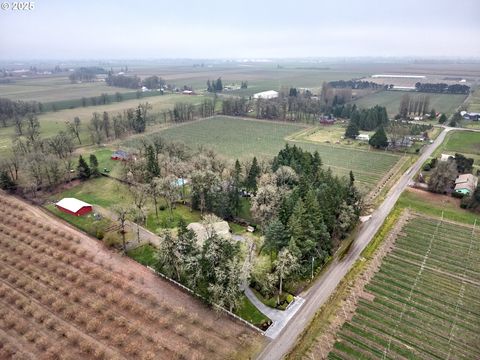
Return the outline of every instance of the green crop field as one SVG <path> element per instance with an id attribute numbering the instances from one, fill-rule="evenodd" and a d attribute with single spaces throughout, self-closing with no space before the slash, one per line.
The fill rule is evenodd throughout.
<path id="1" fill-rule="evenodd" d="M 47 76 L 49 77 L 20 79 L 11 84 L 0 84 L 0 96 L 14 100 L 33 100 L 41 102 L 47 102 L 74 99 L 79 99 L 83 97 L 87 97 L 98 96 L 102 93 L 112 94 L 118 92 L 122 93 L 128 91 L 128 89 L 108 86 L 103 82 L 95 82 L 76 84 L 72 84 L 67 76 Z"/>
<path id="2" fill-rule="evenodd" d="M 334 173 L 344 177 L 352 169 L 363 190 L 371 190 L 388 170 L 392 168 L 400 158 L 400 156 L 379 151 L 362 150 L 338 146 L 319 144 L 313 142 L 293 141 L 284 140 L 288 136 L 305 128 L 301 125 L 264 121 L 250 120 L 220 116 L 165 129 L 160 132 L 166 140 L 182 142 L 193 148 L 200 146 L 210 147 L 226 157 L 233 159 L 237 158 L 242 159 L 254 157 L 272 158 L 286 143 L 295 144 L 311 152 L 318 151 L 325 165 L 331 167 Z M 132 145 L 132 140 L 126 140 L 125 145 Z"/>
<path id="3" fill-rule="evenodd" d="M 480 302 L 478 296 L 480 292 L 480 229 L 447 222 L 436 219 L 417 216 L 406 224 L 396 241 L 394 250 L 386 256 L 379 271 L 364 289 L 373 296 L 361 298 L 354 317 L 344 325 L 337 335 L 337 340 L 329 356 L 330 359 L 476 359 L 480 358 L 479 336 L 480 320 Z"/>
<path id="4" fill-rule="evenodd" d="M 388 115 L 392 117 L 398 113 L 401 99 L 405 92 L 399 91 L 382 91 L 360 98 L 354 102 L 360 107 L 365 108 L 371 107 L 378 105 L 386 107 Z M 430 96 L 430 108 L 432 108 L 439 112 L 451 114 L 462 104 L 466 97 L 465 95 L 449 94 L 424 94 Z M 417 95 L 417 93 L 408 93 L 411 95 Z"/>

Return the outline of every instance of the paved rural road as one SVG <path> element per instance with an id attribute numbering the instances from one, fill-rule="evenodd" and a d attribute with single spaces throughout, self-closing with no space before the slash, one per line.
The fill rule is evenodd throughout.
<path id="1" fill-rule="evenodd" d="M 348 254 L 341 260 L 334 260 L 327 269 L 317 280 L 311 288 L 302 296 L 305 300 L 303 305 L 279 335 L 267 345 L 257 359 L 262 360 L 275 360 L 282 359 L 293 347 L 298 337 L 309 324 L 314 315 L 333 293 L 339 283 L 359 257 L 361 253 L 377 232 L 392 209 L 403 191 L 428 158 L 443 141 L 447 133 L 455 128 L 446 128 L 439 135 L 433 144 L 427 145 L 415 164 L 407 170 L 390 190 L 385 200 L 372 214 L 371 218 L 363 224 Z"/>

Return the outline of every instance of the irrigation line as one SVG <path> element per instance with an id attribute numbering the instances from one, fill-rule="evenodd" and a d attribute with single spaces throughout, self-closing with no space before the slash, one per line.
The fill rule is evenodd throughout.
<path id="1" fill-rule="evenodd" d="M 454 330 L 455 330 L 458 317 L 458 312 L 460 304 L 464 302 L 463 301 L 465 290 L 465 279 L 468 265 L 470 265 L 471 260 L 470 255 L 473 244 L 475 230 L 476 224 L 476 218 L 475 220 L 471 235 L 471 239 L 470 244 L 465 261 L 465 265 L 463 275 L 462 284 L 459 292 L 458 299 L 455 306 L 455 317 L 452 324 L 450 331 L 448 343 L 449 347 L 449 351 L 446 359 L 449 360 L 451 355 L 452 347 L 451 342 L 454 336 Z"/>
<path id="2" fill-rule="evenodd" d="M 391 345 L 393 338 L 396 334 L 399 326 L 402 321 L 403 317 L 412 298 L 413 292 L 416 287 L 419 280 L 423 272 L 425 265 L 426 261 L 427 261 L 432 248 L 433 242 L 437 233 L 438 233 L 438 229 L 441 224 L 443 220 L 443 211 L 442 214 L 442 219 L 438 222 L 434 232 L 430 240 L 429 246 L 424 256 L 419 270 L 416 276 L 413 284 L 410 290 L 409 295 L 406 302 L 404 302 L 401 313 L 395 325 L 393 332 L 389 338 L 388 344 L 385 348 L 383 353 L 382 360 L 385 360 L 389 351 L 390 351 Z"/>

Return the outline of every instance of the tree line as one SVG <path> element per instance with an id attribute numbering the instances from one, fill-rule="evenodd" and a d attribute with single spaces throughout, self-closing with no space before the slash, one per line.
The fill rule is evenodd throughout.
<path id="1" fill-rule="evenodd" d="M 223 91 L 223 86 L 222 81 L 220 76 L 217 80 L 207 80 L 207 91 L 212 93 L 221 92 Z"/>
<path id="2" fill-rule="evenodd" d="M 466 85 L 460 84 L 455 84 L 449 85 L 445 83 L 425 83 L 417 82 L 415 85 L 415 89 L 420 92 L 440 93 L 457 94 L 464 94 L 468 95 L 470 91 L 470 87 Z"/>
<path id="3" fill-rule="evenodd" d="M 95 81 L 97 73 L 98 74 L 104 74 L 108 72 L 104 69 L 100 67 L 81 67 L 77 69 L 76 69 L 69 75 L 69 79 L 72 83 L 81 82 L 90 82 Z"/>
<path id="4" fill-rule="evenodd" d="M 382 89 L 386 87 L 384 86 L 373 82 L 361 80 L 340 80 L 336 81 L 331 81 L 328 83 L 331 87 L 336 88 L 341 88 L 362 89 L 374 89 L 372 90 Z"/>

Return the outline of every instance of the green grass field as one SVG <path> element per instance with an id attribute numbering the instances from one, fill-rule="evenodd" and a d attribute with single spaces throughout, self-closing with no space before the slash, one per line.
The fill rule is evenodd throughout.
<path id="1" fill-rule="evenodd" d="M 16 79 L 14 83 L 8 84 L 0 84 L 0 96 L 14 100 L 33 100 L 41 102 L 48 102 L 73 99 L 79 99 L 83 97 L 89 97 L 98 96 L 103 93 L 113 94 L 117 92 L 124 93 L 129 89 L 107 86 L 104 82 L 96 82 L 76 84 L 71 83 L 67 76 L 62 75 L 60 76 L 49 76 L 38 78 Z"/>
<path id="2" fill-rule="evenodd" d="M 357 180 L 366 191 L 373 188 L 386 172 L 396 164 L 400 156 L 393 154 L 379 151 L 367 150 L 302 141 L 288 141 L 284 139 L 305 127 L 293 124 L 265 121 L 247 120 L 239 118 L 217 117 L 211 118 L 166 129 L 160 132 L 168 141 L 180 141 L 193 148 L 204 146 L 212 148 L 221 154 L 232 159 L 238 158 L 243 159 L 255 156 L 262 158 L 270 158 L 276 155 L 280 149 L 284 147 L 286 143 L 295 144 L 311 152 L 318 151 L 325 166 L 331 167 L 334 173 L 345 177 L 351 169 L 353 170 Z M 132 140 L 126 140 L 125 145 L 132 145 Z"/>
<path id="3" fill-rule="evenodd" d="M 453 154 L 456 153 L 460 153 L 470 158 L 474 158 L 474 168 L 479 170 L 480 166 L 480 132 L 458 131 L 448 133 L 444 141 L 440 147 L 435 151 L 434 156 L 439 157 L 443 153 Z"/>
<path id="4" fill-rule="evenodd" d="M 480 89 L 478 88 L 477 87 L 470 95 L 470 97 L 468 101 L 467 107 L 469 112 L 480 112 Z"/>
<path id="5" fill-rule="evenodd" d="M 456 131 L 448 134 L 442 145 L 442 151 L 465 153 L 463 154 L 473 154 L 480 155 L 480 132 Z"/>
<path id="6" fill-rule="evenodd" d="M 458 199 L 442 195 L 433 194 L 421 191 L 413 191 L 408 189 L 402 193 L 397 203 L 399 207 L 416 211 L 434 217 L 443 217 L 448 220 L 469 224 L 473 224 L 476 219 L 480 225 L 480 214 L 475 213 L 460 208 Z"/>
<path id="7" fill-rule="evenodd" d="M 389 117 L 393 118 L 398 113 L 401 99 L 405 92 L 399 91 L 382 91 L 364 97 L 354 101 L 359 107 L 364 108 L 372 107 L 378 105 L 386 107 Z M 430 96 L 430 108 L 434 108 L 438 112 L 446 113 L 450 115 L 456 110 L 458 106 L 462 104 L 466 97 L 465 95 L 443 94 L 425 94 Z M 416 93 L 409 93 L 411 96 L 416 95 Z"/>
<path id="8" fill-rule="evenodd" d="M 435 219 L 418 216 L 408 222 L 397 239 L 394 250 L 384 258 L 381 268 L 365 288 L 372 298 L 361 297 L 353 319 L 345 323 L 336 336 L 337 340 L 332 351 L 329 355 L 329 359 L 393 359 L 397 358 L 420 359 L 472 359 L 480 357 L 480 349 L 478 345 L 478 329 L 480 325 L 480 303 L 477 296 L 480 291 L 480 229 L 445 222 Z"/>
<path id="9" fill-rule="evenodd" d="M 109 208 L 116 204 L 120 204 L 127 205 L 132 203 L 132 199 L 130 194 L 126 185 L 115 180 L 102 176 L 100 177 L 83 182 L 76 186 L 57 194 L 52 195 L 52 200 L 58 200 L 64 197 L 73 197 L 94 205 L 98 205 L 102 207 Z"/>

